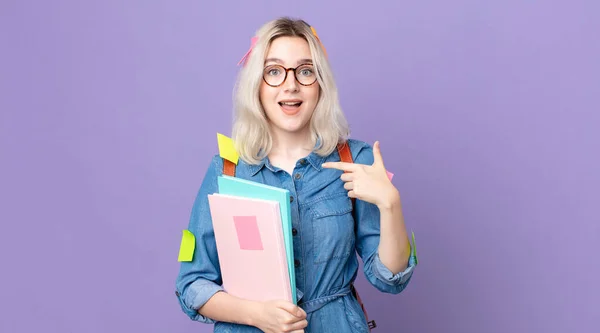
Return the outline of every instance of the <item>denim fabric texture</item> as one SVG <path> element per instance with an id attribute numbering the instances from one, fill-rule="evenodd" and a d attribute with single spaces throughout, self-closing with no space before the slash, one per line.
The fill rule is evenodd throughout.
<path id="1" fill-rule="evenodd" d="M 240 159 L 236 168 L 237 177 L 287 189 L 291 195 L 291 203 L 296 280 L 299 304 L 307 313 L 308 326 L 304 332 L 364 333 L 369 331 L 365 317 L 358 302 L 349 290 L 358 273 L 359 264 L 358 259 L 362 259 L 364 273 L 369 283 L 383 293 L 397 294 L 405 289 L 411 278 L 417 259 L 411 254 L 408 267 L 404 271 L 394 274 L 381 263 L 378 253 L 380 226 L 379 209 L 374 205 L 357 199 L 354 208 L 341 179 L 342 170 L 321 168 L 323 162 L 340 160 L 339 153 L 335 151 L 325 158 L 314 153 L 297 162 L 292 174 L 271 165 L 267 157 L 258 165 L 248 165 Z M 207 195 L 218 192 L 217 177 L 222 174 L 223 164 L 221 157 L 217 155 L 212 158 L 194 202 L 188 228 L 197 238 L 192 262 L 181 262 L 175 285 L 177 297 L 182 310 L 191 320 L 214 325 L 214 332 L 262 332 L 256 328 L 237 324 L 217 322 L 196 312 L 217 292 L 222 291 L 220 273 Z M 348 142 L 355 163 L 371 165 L 373 161 L 373 151 L 371 145 L 351 138 Z"/>

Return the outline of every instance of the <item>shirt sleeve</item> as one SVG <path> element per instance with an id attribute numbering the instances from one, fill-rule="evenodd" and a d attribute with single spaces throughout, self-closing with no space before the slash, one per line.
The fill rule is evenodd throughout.
<path id="1" fill-rule="evenodd" d="M 182 261 L 175 285 L 175 294 L 184 313 L 191 319 L 199 322 L 212 324 L 216 322 L 198 313 L 198 309 L 202 306 L 216 293 L 223 290 L 220 268 L 218 261 L 217 253 L 208 200 L 208 195 L 217 192 L 217 177 L 222 171 L 222 160 L 216 155 L 207 170 L 197 195 L 194 201 L 188 226 L 188 231 L 194 235 L 195 243 L 193 254 L 191 261 Z"/>
<path id="2" fill-rule="evenodd" d="M 397 294 L 403 291 L 410 281 L 417 263 L 416 258 L 416 253 L 412 245 L 408 264 L 406 269 L 394 275 L 381 261 L 378 250 L 380 238 L 380 214 L 379 209 L 376 205 L 360 200 L 356 199 L 355 204 L 355 210 L 354 214 L 357 227 L 356 237 L 357 251 L 364 263 L 363 268 L 366 277 L 370 284 L 380 291 L 393 294 Z M 366 146 L 358 150 L 357 155 L 354 159 L 355 163 L 366 164 L 373 164 L 373 151 L 371 147 Z"/>

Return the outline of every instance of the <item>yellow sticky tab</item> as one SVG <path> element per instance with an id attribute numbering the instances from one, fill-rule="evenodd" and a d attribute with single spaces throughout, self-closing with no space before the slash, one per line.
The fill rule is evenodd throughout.
<path id="1" fill-rule="evenodd" d="M 195 236 L 191 232 L 187 230 L 183 230 L 183 233 L 181 241 L 178 261 L 192 261 L 193 256 L 195 247 Z"/>
<path id="2" fill-rule="evenodd" d="M 416 244 L 414 232 L 413 230 L 412 235 L 412 256 L 414 257 L 415 261 L 415 265 L 418 264 L 418 261 L 416 248 Z"/>
<path id="3" fill-rule="evenodd" d="M 310 27 L 313 34 L 319 42 L 326 56 L 327 56 L 327 54 L 326 50 L 317 33 L 315 28 L 311 26 L 312 27 Z"/>
<path id="4" fill-rule="evenodd" d="M 230 161 L 237 165 L 239 157 L 235 149 L 233 140 L 223 134 L 217 133 L 219 152 L 221 157 Z"/>

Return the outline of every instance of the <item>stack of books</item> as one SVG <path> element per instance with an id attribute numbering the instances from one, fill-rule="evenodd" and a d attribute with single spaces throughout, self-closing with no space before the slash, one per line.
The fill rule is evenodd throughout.
<path id="1" fill-rule="evenodd" d="M 288 190 L 238 178 L 223 175 L 218 177 L 218 192 L 208 196 L 209 203 L 224 289 L 231 295 L 249 300 L 262 301 L 281 299 L 297 304 L 294 264 L 291 214 L 290 205 L 290 194 Z"/>

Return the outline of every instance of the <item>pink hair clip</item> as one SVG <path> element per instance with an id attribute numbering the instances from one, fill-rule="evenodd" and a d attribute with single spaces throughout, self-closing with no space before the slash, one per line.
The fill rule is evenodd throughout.
<path id="1" fill-rule="evenodd" d="M 319 43 L 321 46 L 326 56 L 327 56 L 327 53 L 325 48 L 318 35 L 317 34 L 316 29 L 314 27 L 310 26 L 311 30 L 313 34 L 319 42 Z"/>
<path id="2" fill-rule="evenodd" d="M 238 66 L 243 62 L 245 66 L 247 60 L 256 44 L 258 40 L 258 38 L 256 37 L 252 37 L 251 40 L 251 45 L 249 49 L 246 53 L 237 64 Z"/>

